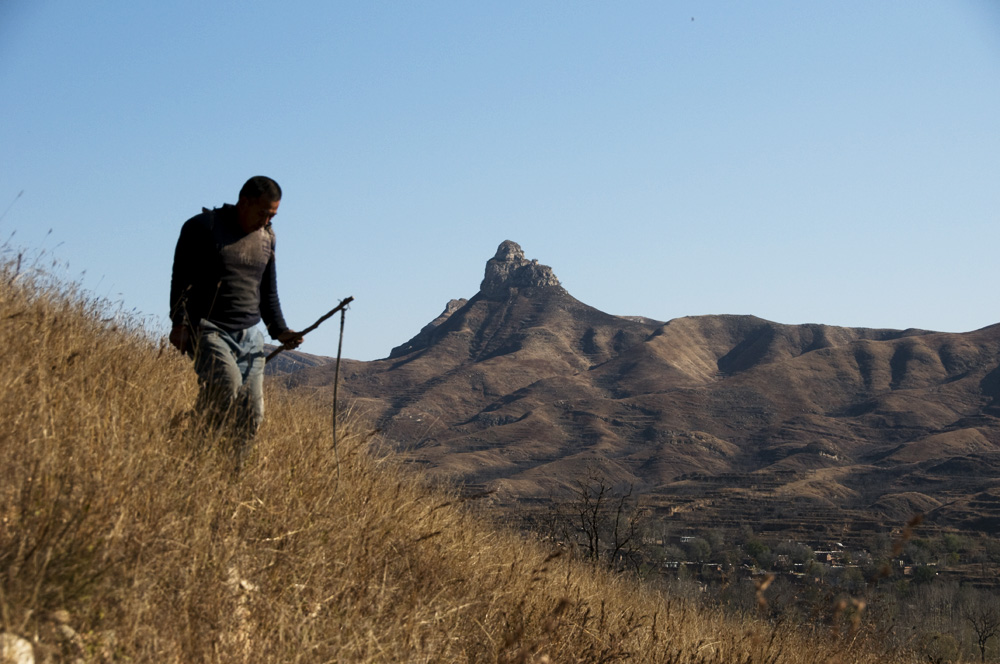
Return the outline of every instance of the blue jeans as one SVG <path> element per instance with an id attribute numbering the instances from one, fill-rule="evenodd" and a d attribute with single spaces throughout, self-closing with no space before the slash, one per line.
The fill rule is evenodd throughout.
<path id="1" fill-rule="evenodd" d="M 264 417 L 263 378 L 265 359 L 263 334 L 255 327 L 229 333 L 203 318 L 200 322 L 195 352 L 195 365 L 200 389 L 195 409 L 204 414 L 210 424 L 217 428 L 227 428 L 233 436 L 237 461 L 241 462 L 250 451 L 252 441 Z"/>

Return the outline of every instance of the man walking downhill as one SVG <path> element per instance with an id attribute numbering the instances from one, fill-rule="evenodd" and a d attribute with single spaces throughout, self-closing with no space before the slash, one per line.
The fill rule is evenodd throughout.
<path id="1" fill-rule="evenodd" d="M 286 348 L 298 347 L 302 337 L 286 325 L 280 308 L 275 269 L 275 237 L 271 222 L 277 213 L 282 191 L 275 181 L 265 176 L 255 176 L 244 183 L 235 206 L 227 204 L 189 219 L 182 227 L 174 256 L 170 299 L 172 328 L 168 340 L 182 352 L 193 355 L 200 388 L 196 408 L 212 426 L 225 429 L 232 435 L 237 468 L 244 462 L 252 447 L 252 441 L 262 421 L 264 408 L 263 375 L 265 360 L 263 336 L 256 326 L 263 319 L 269 334 Z"/>

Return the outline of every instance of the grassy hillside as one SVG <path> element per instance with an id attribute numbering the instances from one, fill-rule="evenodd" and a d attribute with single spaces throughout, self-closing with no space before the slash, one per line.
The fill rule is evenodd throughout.
<path id="1" fill-rule="evenodd" d="M 190 363 L 129 319 L 9 260 L 0 266 L 0 459 L 0 630 L 31 639 L 39 660 L 101 662 L 674 662 L 724 663 L 903 662 L 905 657 L 877 652 L 846 618 L 839 627 L 808 634 L 749 618 L 740 620 L 593 570 L 544 544 L 526 541 L 492 526 L 452 496 L 425 487 L 419 476 L 378 453 L 377 439 L 362 423 L 347 417 L 339 436 L 339 464 L 332 450 L 330 406 L 269 387 L 267 419 L 258 439 L 258 455 L 235 477 L 221 441 L 186 414 L 197 390 Z"/>

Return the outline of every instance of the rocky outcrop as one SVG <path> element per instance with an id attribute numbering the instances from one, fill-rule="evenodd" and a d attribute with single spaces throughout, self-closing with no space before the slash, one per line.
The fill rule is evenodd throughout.
<path id="1" fill-rule="evenodd" d="M 469 301 L 464 298 L 450 300 L 441 314 L 432 321 L 423 327 L 418 334 L 405 343 L 392 349 L 389 356 L 391 358 L 395 358 L 406 354 L 415 350 L 426 346 L 431 341 L 434 331 L 450 318 L 452 314 L 462 308 Z"/>
<path id="2" fill-rule="evenodd" d="M 539 264 L 538 260 L 527 260 L 521 247 L 515 242 L 507 240 L 500 244 L 494 257 L 487 261 L 485 275 L 476 298 L 492 301 L 503 301 L 517 295 L 526 289 L 549 288 L 562 288 L 551 267 Z M 457 312 L 467 305 L 470 301 L 463 298 L 449 301 L 444 311 L 409 340 L 391 350 L 389 358 L 395 359 L 431 345 L 444 324 Z"/>
<path id="3" fill-rule="evenodd" d="M 539 264 L 537 260 L 527 260 L 521 247 L 513 241 L 507 240 L 500 244 L 495 256 L 487 262 L 484 278 L 480 286 L 480 295 L 490 299 L 506 299 L 522 288 L 553 287 L 560 286 L 559 281 L 549 266 Z"/>

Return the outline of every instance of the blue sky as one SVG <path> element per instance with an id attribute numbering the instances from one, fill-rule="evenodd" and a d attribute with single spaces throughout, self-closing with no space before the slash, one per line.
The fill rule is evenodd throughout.
<path id="1" fill-rule="evenodd" d="M 994 0 L 810 2 L 554 2 L 95 2 L 4 0 L 0 13 L 0 238 L 58 260 L 67 277 L 141 315 L 164 335 L 172 254 L 181 223 L 204 207 L 233 202 L 246 177 L 264 173 L 280 181 L 285 193 L 277 219 L 279 291 L 290 325 L 303 328 L 346 296 L 355 296 L 347 321 L 344 356 L 365 360 L 383 357 L 439 314 L 449 299 L 475 295 L 487 261 L 507 238 L 554 271 L 571 295 L 606 312 L 660 319 L 706 314 L 751 314 L 782 323 L 968 331 L 1000 321 L 996 292 L 1000 213 L 1000 4 Z M 302 351 L 331 355 L 337 352 L 335 320 L 308 337 Z"/>

